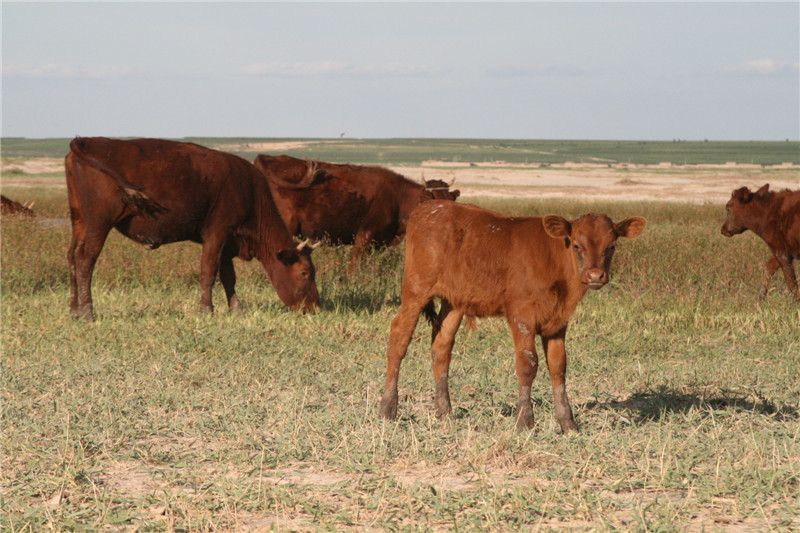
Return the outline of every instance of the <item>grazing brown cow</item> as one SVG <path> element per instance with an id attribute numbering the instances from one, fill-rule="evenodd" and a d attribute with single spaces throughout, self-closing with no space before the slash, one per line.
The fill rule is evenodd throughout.
<path id="1" fill-rule="evenodd" d="M 259 155 L 254 163 L 267 177 L 280 213 L 291 234 L 314 240 L 326 239 L 340 244 L 354 244 L 351 256 L 351 265 L 355 266 L 363 252 L 371 245 L 385 246 L 397 244 L 404 236 L 409 215 L 420 202 L 433 199 L 455 200 L 460 194 L 458 190 L 450 191 L 447 183 L 437 180 L 417 184 L 386 168 L 321 162 L 312 162 L 291 157 Z"/>
<path id="2" fill-rule="evenodd" d="M 565 338 L 569 320 L 588 288 L 599 289 L 608 282 L 608 271 L 618 237 L 635 238 L 644 230 L 646 220 L 634 216 L 616 224 L 606 215 L 585 215 L 573 222 L 556 215 L 540 217 L 510 217 L 471 205 L 432 201 L 420 206 L 409 219 L 401 308 L 391 324 L 386 383 L 381 402 L 381 414 L 392 420 L 397 414 L 399 369 L 420 315 L 438 295 L 442 300 L 441 312 L 434 322 L 434 339 L 432 345 L 436 414 L 442 418 L 450 412 L 448 376 L 452 347 L 463 316 L 504 316 L 510 328 L 516 354 L 516 371 L 519 382 L 517 425 L 519 431 L 533 427 L 534 421 L 530 395 L 532 382 L 537 373 L 538 359 L 535 349 L 535 334 L 542 338 L 554 394 L 556 417 L 563 431 L 577 429 L 567 397 L 565 386 L 566 359 Z"/>
<path id="3" fill-rule="evenodd" d="M 3 195 L 0 195 L 0 213 L 3 215 L 19 215 L 33 217 L 34 213 L 32 209 L 33 203 L 28 205 L 24 205 L 16 201 L 10 199 Z"/>
<path id="4" fill-rule="evenodd" d="M 792 261 L 800 257 L 800 191 L 785 190 L 777 192 L 769 190 L 769 184 L 766 184 L 755 192 L 751 192 L 746 186 L 733 191 L 731 199 L 727 203 L 727 217 L 721 229 L 722 234 L 729 237 L 750 230 L 763 239 L 769 247 L 773 255 L 766 263 L 766 275 L 759 294 L 763 298 L 766 294 L 768 285 L 778 268 L 782 269 L 787 285 L 797 301 L 800 302 L 800 294 Z"/>
<path id="5" fill-rule="evenodd" d="M 72 226 L 72 241 L 68 253 L 70 267 L 71 311 L 75 316 L 92 319 L 91 279 L 96 260 L 111 229 L 115 229 L 150 250 L 168 243 L 190 240 L 202 244 L 200 276 L 202 292 L 201 311 L 212 311 L 212 287 L 218 272 L 232 311 L 241 307 L 234 290 L 236 278 L 232 260 L 235 256 L 245 260 L 256 258 L 261 262 L 279 297 L 288 307 L 311 310 L 319 307 L 319 297 L 315 283 L 315 273 L 308 246 L 295 244 L 278 213 L 264 176 L 249 162 L 237 156 L 188 143 L 156 139 L 119 140 L 103 138 L 75 138 L 70 145 L 70 151 L 65 160 L 67 188 Z"/>

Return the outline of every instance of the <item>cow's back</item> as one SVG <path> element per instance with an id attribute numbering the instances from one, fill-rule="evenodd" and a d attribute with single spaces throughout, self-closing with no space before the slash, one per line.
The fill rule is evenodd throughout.
<path id="1" fill-rule="evenodd" d="M 280 213 L 291 233 L 315 239 L 327 238 L 333 241 L 345 244 L 353 244 L 356 233 L 366 225 L 374 225 L 374 234 L 380 241 L 393 239 L 396 228 L 390 221 L 397 218 L 398 209 L 396 179 L 402 177 L 384 168 L 322 162 L 315 162 L 315 176 L 307 185 L 293 186 L 302 182 L 308 171 L 310 162 L 289 156 L 273 156 L 259 155 L 255 161 L 256 166 L 266 175 Z"/>
<path id="2" fill-rule="evenodd" d="M 209 228 L 222 226 L 237 228 L 254 217 L 254 179 L 264 179 L 250 163 L 234 155 L 209 149 L 195 144 L 157 139 L 120 140 L 103 138 L 77 138 L 66 160 L 68 186 L 73 207 L 80 206 L 82 217 L 110 218 L 119 231 L 136 241 L 151 246 L 184 240 L 200 241 Z M 136 189 L 157 207 L 158 216 L 136 210 L 116 192 L 119 184 L 113 181 L 112 174 Z"/>

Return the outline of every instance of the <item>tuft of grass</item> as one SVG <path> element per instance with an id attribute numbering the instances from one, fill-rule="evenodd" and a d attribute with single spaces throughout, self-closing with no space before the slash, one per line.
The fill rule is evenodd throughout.
<path id="1" fill-rule="evenodd" d="M 503 320 L 481 319 L 476 330 L 458 332 L 450 376 L 454 416 L 441 422 L 434 417 L 428 327 L 421 321 L 401 370 L 399 421 L 383 421 L 377 411 L 385 374 L 385 352 L 390 322 L 398 309 L 404 246 L 378 251 L 349 271 L 349 247 L 322 247 L 314 253 L 324 310 L 306 316 L 285 310 L 258 264 L 236 262 L 243 313 L 227 313 L 221 287 L 215 288 L 216 313 L 197 315 L 199 245 L 171 245 L 149 252 L 113 233 L 98 263 L 93 287 L 98 320 L 90 325 L 69 318 L 66 256 L 70 226 L 42 224 L 40 220 L 2 219 L 2 332 L 2 528 L 7 531 L 80 530 L 204 531 L 219 530 L 542 530 L 661 531 L 748 529 L 787 531 L 800 528 L 800 388 L 800 311 L 780 278 L 762 303 L 755 299 L 767 250 L 755 236 L 721 237 L 722 207 L 651 203 L 483 200 L 479 204 L 513 214 L 608 212 L 615 220 L 637 214 L 649 219 L 642 237 L 619 244 L 608 288 L 588 294 L 577 310 L 567 338 L 569 394 L 582 432 L 568 435 L 558 434 L 546 364 L 533 384 L 536 431 L 516 435 L 514 425 L 517 386 L 510 338 Z"/>

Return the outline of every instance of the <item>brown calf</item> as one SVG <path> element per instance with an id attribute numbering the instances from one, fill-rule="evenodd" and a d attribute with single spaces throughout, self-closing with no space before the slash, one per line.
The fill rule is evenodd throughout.
<path id="1" fill-rule="evenodd" d="M 517 429 L 521 431 L 534 426 L 531 398 L 531 385 L 539 367 L 535 347 L 535 334 L 542 338 L 554 393 L 556 417 L 563 431 L 577 429 L 567 397 L 565 386 L 566 359 L 565 338 L 569 320 L 588 288 L 599 289 L 608 282 L 608 271 L 618 237 L 635 238 L 644 230 L 645 219 L 633 216 L 615 225 L 607 215 L 585 215 L 573 222 L 554 215 L 543 217 L 510 217 L 470 205 L 432 200 L 420 206 L 411 216 L 408 226 L 401 308 L 391 324 L 386 383 L 381 402 L 381 414 L 390 420 L 397 415 L 399 369 L 420 315 L 436 296 L 442 299 L 441 311 L 434 323 L 434 339 L 432 345 L 436 414 L 442 418 L 450 412 L 448 376 L 452 347 L 463 316 L 504 316 L 510 328 L 516 354 L 516 371 L 519 382 Z"/>
<path id="2" fill-rule="evenodd" d="M 67 188 L 72 226 L 72 241 L 68 252 L 71 292 L 70 305 L 73 315 L 92 320 L 91 280 L 95 263 L 112 227 L 150 250 L 169 243 L 188 240 L 202 244 L 200 278 L 202 291 L 201 310 L 212 311 L 212 287 L 219 274 L 231 310 L 241 308 L 234 290 L 236 278 L 232 261 L 235 256 L 247 261 L 256 258 L 261 262 L 279 297 L 288 307 L 309 310 L 319 308 L 319 297 L 315 283 L 315 273 L 308 246 L 295 244 L 278 213 L 265 178 L 251 163 L 237 156 L 188 143 L 156 139 L 117 140 L 99 137 L 74 139 L 65 160 Z"/>
<path id="3" fill-rule="evenodd" d="M 800 191 L 785 190 L 777 192 L 769 190 L 769 184 L 766 184 L 754 193 L 745 187 L 735 190 L 726 206 L 727 217 L 721 229 L 722 234 L 729 237 L 751 230 L 766 242 L 773 255 L 766 263 L 766 274 L 760 292 L 762 299 L 766 294 L 768 285 L 778 268 L 782 269 L 787 285 L 797 301 L 800 302 L 800 294 L 792 261 L 800 256 Z"/>

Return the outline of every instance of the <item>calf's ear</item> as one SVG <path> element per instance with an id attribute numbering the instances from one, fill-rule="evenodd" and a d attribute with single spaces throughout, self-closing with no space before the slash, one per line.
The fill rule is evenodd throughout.
<path id="1" fill-rule="evenodd" d="M 621 237 L 631 238 L 632 239 L 638 237 L 643 231 L 647 221 L 641 217 L 630 217 L 614 225 L 616 233 Z"/>
<path id="2" fill-rule="evenodd" d="M 562 217 L 557 215 L 547 215 L 543 217 L 542 222 L 545 231 L 550 237 L 557 238 L 569 238 L 571 234 L 571 223 Z"/>
<path id="3" fill-rule="evenodd" d="M 769 183 L 767 183 L 757 190 L 755 194 L 761 196 L 762 196 L 769 191 L 769 187 L 770 187 Z"/>

